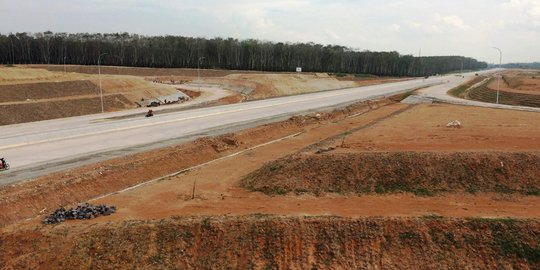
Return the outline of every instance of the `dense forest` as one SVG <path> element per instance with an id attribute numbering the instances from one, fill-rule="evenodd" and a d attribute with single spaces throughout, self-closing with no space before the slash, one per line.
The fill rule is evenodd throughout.
<path id="1" fill-rule="evenodd" d="M 410 55 L 401 55 L 396 52 L 384 52 L 358 51 L 342 46 L 307 43 L 277 43 L 252 39 L 246 40 L 215 38 L 211 39 L 174 36 L 144 36 L 126 33 L 106 34 L 96 34 L 80 33 L 74 34 L 47 32 L 39 33 L 0 34 L 0 64 L 60 64 L 97 65 L 99 60 L 102 65 L 149 67 L 195 68 L 199 65 L 203 68 L 269 71 L 295 71 L 296 67 L 302 67 L 303 71 L 398 76 L 421 76 L 460 70 L 473 70 L 487 67 L 486 63 L 470 58 L 458 56 L 416 57 Z"/>

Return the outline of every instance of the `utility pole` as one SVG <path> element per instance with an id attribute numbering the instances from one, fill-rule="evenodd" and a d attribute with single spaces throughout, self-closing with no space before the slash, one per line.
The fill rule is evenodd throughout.
<path id="1" fill-rule="evenodd" d="M 100 90 L 101 108 L 101 112 L 104 113 L 104 109 L 103 96 L 102 84 L 100 68 L 100 62 L 101 56 L 106 55 L 109 53 L 103 53 L 99 55 L 98 60 L 98 66 L 99 82 Z"/>
<path id="2" fill-rule="evenodd" d="M 497 82 L 497 91 L 496 100 L 496 104 L 499 104 L 499 98 L 500 82 L 500 78 L 502 75 L 501 71 L 502 63 L 502 50 L 496 47 L 492 47 L 495 49 L 499 51 L 499 57 L 500 55 L 499 62 L 499 74 Z"/>
<path id="3" fill-rule="evenodd" d="M 198 81 L 197 79 L 199 86 L 199 92 L 200 90 L 200 66 L 201 60 L 203 60 L 206 58 L 204 57 L 199 57 L 198 60 L 198 69 L 197 67 L 198 75 Z"/>

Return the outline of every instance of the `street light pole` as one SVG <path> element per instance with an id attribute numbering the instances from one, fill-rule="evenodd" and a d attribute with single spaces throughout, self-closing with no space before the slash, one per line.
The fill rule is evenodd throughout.
<path id="1" fill-rule="evenodd" d="M 500 78 L 502 74 L 501 75 L 502 58 L 502 53 L 501 49 L 500 49 L 496 47 L 492 47 L 495 49 L 499 51 L 500 60 L 499 65 L 499 74 L 497 82 L 497 91 L 496 100 L 496 104 L 499 104 L 499 98 L 500 82 Z"/>
<path id="2" fill-rule="evenodd" d="M 197 68 L 198 74 L 198 81 L 197 79 L 199 86 L 199 92 L 200 90 L 200 66 L 201 60 L 205 59 L 205 57 L 199 57 L 198 60 L 198 70 Z"/>
<path id="3" fill-rule="evenodd" d="M 200 81 L 200 64 L 201 60 L 205 59 L 205 57 L 199 57 L 198 62 L 198 81 Z"/>
<path id="4" fill-rule="evenodd" d="M 100 68 L 100 62 L 101 56 L 106 55 L 109 53 L 103 53 L 99 55 L 98 60 L 98 68 L 99 80 L 100 92 L 101 108 L 101 112 L 104 113 L 103 93 L 102 88 L 102 84 Z"/>

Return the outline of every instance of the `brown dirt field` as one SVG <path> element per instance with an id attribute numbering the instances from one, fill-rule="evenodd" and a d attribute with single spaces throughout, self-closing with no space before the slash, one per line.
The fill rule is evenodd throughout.
<path id="1" fill-rule="evenodd" d="M 65 224 L 45 229 L 23 230 L 12 234 L 0 233 L 0 267 L 6 269 L 230 269 L 538 269 L 540 265 L 540 224 L 539 220 L 481 219 L 402 218 L 366 218 L 352 219 L 333 217 L 281 217 L 256 215 L 252 216 L 203 218 L 175 217 L 161 220 L 131 221 L 90 226 L 86 224 Z"/>
<path id="2" fill-rule="evenodd" d="M 259 99 L 278 96 L 292 95 L 305 93 L 363 86 L 378 84 L 393 82 L 398 81 L 393 78 L 385 78 L 379 79 L 367 78 L 355 80 L 339 80 L 333 77 L 318 73 L 314 74 L 309 73 L 305 74 L 286 74 L 234 74 L 228 75 L 224 78 L 233 82 L 251 82 L 254 84 L 246 86 L 255 90 L 249 94 L 248 99 Z"/>
<path id="3" fill-rule="evenodd" d="M 145 77 L 158 76 L 178 76 L 197 77 L 199 71 L 202 77 L 222 77 L 230 74 L 239 73 L 258 73 L 260 72 L 225 70 L 203 69 L 198 70 L 196 69 L 172 68 L 153 68 L 131 67 L 101 66 L 101 74 L 118 75 L 125 75 Z M 66 65 L 67 72 L 71 72 L 87 74 L 97 74 L 98 70 L 97 66 Z M 63 72 L 64 68 L 62 65 L 24 65 L 24 67 L 43 69 L 51 71 Z"/>
<path id="4" fill-rule="evenodd" d="M 307 153 L 296 154 L 268 163 L 260 169 L 249 174 L 242 182 L 242 186 L 254 191 L 260 191 L 270 195 L 293 192 L 300 193 L 308 192 L 318 194 L 325 192 L 332 192 L 342 194 L 363 194 L 408 192 L 423 196 L 431 196 L 443 192 L 491 192 L 531 194 L 540 194 L 540 152 L 524 153 L 463 152 L 457 153 L 407 152 L 363 153 L 339 151 L 342 153 L 325 153 L 321 154 Z"/>
<path id="5" fill-rule="evenodd" d="M 368 128 L 346 134 L 344 142 L 339 137 L 335 141 L 334 146 L 339 146 L 343 143 L 346 148 L 362 151 L 494 151 L 540 151 L 540 118 L 536 112 L 525 112 L 484 108 L 473 108 L 465 106 L 447 105 L 435 104 L 437 105 L 419 105 Z M 462 128 L 449 128 L 445 125 L 452 120 L 460 120 Z"/>
<path id="6" fill-rule="evenodd" d="M 201 96 L 201 92 L 195 91 L 190 90 L 186 89 L 179 88 L 179 90 L 183 92 L 183 93 L 187 95 L 191 98 L 195 98 Z"/>
<path id="7" fill-rule="evenodd" d="M 122 209 L 113 218 L 123 219 L 138 218 L 160 218 L 181 213 L 186 216 L 209 211 L 209 214 L 225 213 L 248 214 L 258 211 L 258 206 L 268 212 L 277 211 L 282 214 L 302 212 L 320 208 L 323 213 L 333 213 L 344 206 L 366 199 L 355 195 L 351 198 L 330 198 L 322 199 L 317 197 L 301 199 L 309 202 L 308 208 L 274 209 L 274 205 L 285 205 L 297 199 L 286 196 L 281 199 L 247 191 L 239 187 L 239 181 L 247 174 L 259 168 L 265 163 L 298 151 L 302 151 L 327 138 L 334 139 L 356 127 L 369 126 L 357 134 L 375 133 L 371 138 L 386 143 L 379 135 L 380 129 L 388 128 L 388 124 L 403 116 L 416 118 L 426 113 L 414 109 L 430 108 L 433 112 L 441 110 L 443 114 L 461 110 L 472 119 L 476 113 L 483 115 L 482 111 L 492 114 L 498 110 L 441 105 L 436 108 L 431 105 L 420 105 L 407 110 L 408 105 L 395 104 L 378 109 L 366 114 L 336 122 L 327 121 L 303 127 L 307 132 L 291 139 L 250 151 L 232 159 L 209 165 L 203 170 L 188 173 L 138 189 L 98 200 L 99 202 L 122 205 Z M 20 190 L 25 190 L 26 195 L 19 197 L 20 202 L 6 201 L 5 205 L 34 204 L 26 213 L 15 214 L 8 209 L 0 212 L 4 214 L 4 220 L 19 220 L 24 216 L 34 215 L 43 208 L 50 208 L 57 204 L 74 203 L 90 197 L 116 190 L 166 173 L 162 170 L 151 175 L 133 169 L 126 169 L 119 160 L 118 165 L 108 167 L 106 177 L 102 178 L 95 168 L 89 167 L 56 180 L 65 191 L 57 195 L 50 193 L 55 190 L 54 185 L 45 185 L 36 189 L 35 182 L 31 182 L 4 189 L 4 197 L 11 197 Z M 515 199 L 499 201 L 498 197 L 488 194 L 479 194 L 473 198 L 457 194 L 456 201 L 467 197 L 470 204 L 465 214 L 471 216 L 481 215 L 494 216 L 506 215 L 527 216 L 536 216 L 540 213 L 533 206 L 540 201 L 538 197 L 521 197 L 517 195 Z M 447 200 L 434 198 L 412 198 L 410 209 L 404 209 L 403 215 L 414 215 L 429 212 L 425 205 L 439 205 L 433 209 L 442 210 L 445 214 L 459 216 L 464 214 L 462 208 L 451 205 Z M 81 187 L 66 185 L 66 182 L 81 181 L 78 175 L 86 170 L 88 176 L 81 184 L 85 185 L 102 186 L 102 190 L 94 188 L 91 193 L 84 194 L 78 191 Z M 439 139 L 430 143 L 438 150 L 448 138 L 430 136 L 432 132 L 429 122 L 423 125 L 423 129 L 417 128 L 413 131 L 421 138 L 422 134 Z M 166 155 L 155 161 L 170 171 L 194 164 L 190 162 L 182 165 L 173 159 L 174 166 L 168 166 L 162 161 L 172 157 Z M 529 119 L 527 113 L 519 112 L 509 112 L 511 122 L 517 124 L 524 120 Z M 490 132 L 496 138 L 505 137 L 504 126 L 495 125 Z M 46 196 L 58 196 L 58 199 L 49 199 L 52 203 L 45 205 L 40 198 L 34 198 L 35 194 Z M 194 179 L 197 179 L 197 200 L 184 200 L 190 198 Z M 464 122 L 465 127 L 459 130 L 451 130 L 444 128 L 440 132 L 460 132 L 471 129 L 472 123 Z M 540 132 L 527 138 L 529 145 L 538 138 Z M 65 193 L 74 193 L 82 195 L 76 198 L 66 199 Z M 524 212 L 501 211 L 507 207 L 510 209 L 523 208 Z M 441 117 L 426 114 L 433 121 L 441 121 Z M 47 182 L 59 178 L 62 174 L 41 180 Z M 353 133 L 347 139 L 347 144 L 354 145 Z M 202 162 L 207 158 L 211 159 L 217 155 L 203 154 L 209 156 L 195 161 Z M 379 211 L 395 203 L 389 202 L 380 206 Z M 284 128 L 289 134 L 298 131 L 298 127 L 292 129 Z M 223 205 L 218 203 L 225 197 L 230 203 Z M 352 207 L 352 212 L 363 213 L 364 210 Z M 498 204 L 500 208 L 489 210 L 491 204 Z M 410 196 L 405 194 L 395 200 L 401 201 Z M 490 145 L 484 144 L 487 148 L 497 145 L 498 141 Z M 130 157 L 130 168 L 134 160 L 141 159 Z M 476 147 L 476 141 L 471 141 L 468 145 Z M 487 132 L 476 127 L 475 132 Z M 267 135 L 260 142 L 271 139 Z M 103 181 L 101 185 L 94 182 L 99 179 Z M 343 200 L 343 204 L 337 204 L 335 200 Z M 451 149 L 447 146 L 441 148 L 447 151 Z M 463 144 L 453 148 L 460 150 Z M 112 188 L 110 180 L 117 184 Z M 476 201 L 485 201 L 477 206 Z M 411 130 L 402 126 L 400 130 Z M 517 125 L 526 130 L 527 126 Z M 503 117 L 499 123 L 505 123 Z M 336 205 L 329 209 L 327 205 Z M 398 121 L 405 125 L 410 123 Z M 406 113 L 415 112 L 412 116 Z M 455 196 L 449 194 L 439 196 Z"/>
<path id="8" fill-rule="evenodd" d="M 0 69 L 0 94 L 4 97 L 0 102 L 0 111 L 3 116 L 0 120 L 0 125 L 12 124 L 83 115 L 101 112 L 99 102 L 99 78 L 96 74 L 91 75 L 72 73 L 52 72 L 41 69 L 34 69 L 18 67 Z M 179 92 L 174 86 L 153 83 L 140 77 L 103 75 L 102 80 L 105 107 L 105 111 L 115 111 L 136 108 L 135 102 L 142 98 L 148 99 L 171 94 Z"/>
<path id="9" fill-rule="evenodd" d="M 0 83 L 3 84 L 17 83 L 27 81 L 53 80 L 63 77 L 62 74 L 58 73 L 51 72 L 47 70 L 43 69 L 30 69 L 17 66 L 15 67 L 0 67 Z"/>
<path id="10" fill-rule="evenodd" d="M 318 74 L 304 73 L 300 74 L 292 73 L 235 73 L 220 77 L 203 77 L 201 74 L 201 82 L 206 83 L 219 85 L 226 89 L 238 92 L 243 92 L 248 100 L 253 100 L 266 98 L 330 90 L 378 84 L 392 82 L 396 81 L 392 79 L 369 79 L 353 81 L 341 81 L 331 77 Z M 162 76 L 158 77 L 146 78 L 148 79 L 162 81 L 166 83 L 170 81 L 196 81 L 198 77 L 182 76 Z M 249 91 L 249 94 L 244 93 Z"/>
<path id="11" fill-rule="evenodd" d="M 0 103 L 0 125 L 5 125 L 14 124 L 60 118 L 92 114 L 101 112 L 101 102 L 100 97 L 90 96 L 44 100 L 36 102 Z M 123 95 L 115 94 L 103 95 L 104 107 L 106 111 L 113 111 L 124 110 L 130 108 L 135 108 L 134 104 L 128 100 Z"/>
<path id="12" fill-rule="evenodd" d="M 11 105 L 0 110 L 10 110 L 9 117 L 4 123 L 23 123 L 18 121 L 36 121 L 94 113 L 94 110 L 78 109 L 71 112 L 72 106 L 63 106 L 63 112 L 59 113 L 48 109 L 57 107 L 57 104 L 28 104 L 36 101 L 62 103 L 75 96 L 73 103 L 82 106 L 87 103 L 80 101 L 94 93 L 97 97 L 100 82 L 96 66 L 67 66 L 65 74 L 63 65 L 22 65 L 17 67 L 0 69 L 0 93 L 5 93 L 8 98 L 2 101 L 0 106 Z M 204 83 L 217 84 L 238 93 L 231 96 L 212 103 L 213 104 L 227 104 L 256 99 L 360 86 L 390 82 L 395 81 L 391 79 L 378 79 L 366 78 L 365 80 L 343 81 L 338 80 L 325 74 L 307 73 L 279 73 L 212 70 L 201 70 L 201 77 Z M 141 68 L 101 66 L 101 81 L 104 95 L 110 94 L 121 95 L 129 101 L 123 105 L 117 103 L 113 106 L 108 106 L 105 110 L 110 111 L 134 108 L 137 101 L 173 94 L 178 91 L 177 86 L 152 82 L 157 80 L 167 82 L 193 81 L 197 76 L 197 69 L 189 69 Z M 25 100 L 25 104 L 6 104 L 10 102 L 20 102 Z M 35 114 L 34 108 L 40 112 Z"/>
<path id="13" fill-rule="evenodd" d="M 87 80 L 81 81 L 73 81 L 51 82 L 44 82 L 28 84 L 20 84 L 0 85 L 0 94 L 2 97 L 2 103 L 17 101 L 37 100 L 44 99 L 63 98 L 84 95 L 94 95 L 99 94 L 99 87 Z"/>
<path id="14" fill-rule="evenodd" d="M 200 139 L 195 142 L 103 162 L 0 188 L 0 257 L 3 267 L 30 268 L 39 263 L 47 268 L 189 268 L 311 268 L 377 268 L 498 269 L 503 268 L 538 269 L 540 262 L 540 198 L 533 189 L 530 196 L 492 187 L 502 182 L 512 189 L 523 188 L 524 182 L 516 183 L 498 174 L 527 179 L 533 187 L 538 186 L 539 119 L 535 113 L 446 105 L 414 105 L 394 104 L 387 100 L 356 105 L 331 113 L 321 113 L 321 117 L 305 116 L 218 137 Z M 240 184 L 247 174 L 292 154 L 326 158 L 306 163 L 296 173 L 301 177 L 316 176 L 318 171 L 334 176 L 345 172 L 318 168 L 336 161 L 347 167 L 352 160 L 335 158 L 361 155 L 373 157 L 373 168 L 388 167 L 388 172 L 400 162 L 406 164 L 431 163 L 444 172 L 439 175 L 430 169 L 413 171 L 405 176 L 429 173 L 438 177 L 444 188 L 435 194 L 401 192 L 385 192 L 378 194 L 339 192 L 329 189 L 309 194 L 307 189 L 294 189 L 295 193 L 270 195 L 245 189 Z M 119 211 L 113 215 L 85 221 L 71 221 L 55 226 L 42 226 L 39 221 L 59 205 L 70 205 L 86 201 L 119 206 Z M 477 190 L 449 190 L 459 183 L 449 181 L 468 172 L 481 174 L 483 182 L 465 179 L 478 185 Z M 210 160 L 216 160 L 209 164 L 127 190 L 122 189 Z M 464 168 L 443 163 L 448 160 L 465 164 L 483 164 L 482 168 Z M 460 129 L 445 128 L 446 123 L 457 118 L 464 126 Z M 296 136 L 247 150 L 253 146 L 299 132 Z M 317 155 L 312 152 L 331 146 L 337 148 L 332 151 Z M 501 158 L 506 168 L 497 170 L 497 163 Z M 456 177 L 449 170 L 453 168 L 461 170 Z M 486 220 L 477 217 L 498 218 Z"/>
<path id="15" fill-rule="evenodd" d="M 63 172 L 56 173 L 27 182 L 0 187 L 0 225 L 6 225 L 36 215 L 44 208 L 51 209 L 61 205 L 73 204 L 115 191 L 195 165 L 259 144 L 299 132 L 311 126 L 318 126 L 318 120 L 310 117 L 299 117 L 286 121 L 262 126 L 228 135 L 224 135 L 216 138 L 203 138 L 194 142 L 111 160 Z M 327 116 L 330 121 L 342 118 L 350 113 L 357 113 L 371 111 L 370 107 L 385 106 L 390 101 L 381 101 L 368 104 L 357 104 Z M 364 121 L 384 115 L 386 110 L 395 110 L 390 107 L 381 107 L 382 112 L 374 111 L 374 115 L 362 120 Z M 330 135 L 340 131 L 330 127 Z M 315 134 L 308 143 L 321 137 Z"/>
<path id="16" fill-rule="evenodd" d="M 538 71 L 514 70 L 503 73 L 503 79 L 500 80 L 500 90 L 508 92 L 517 93 L 540 95 L 540 72 Z M 492 82 L 487 86 L 491 89 L 497 89 L 497 80 L 492 80 Z"/>

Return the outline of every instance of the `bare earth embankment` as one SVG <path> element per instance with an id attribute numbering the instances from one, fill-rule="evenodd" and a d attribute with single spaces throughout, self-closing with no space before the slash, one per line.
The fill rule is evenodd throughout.
<path id="1" fill-rule="evenodd" d="M 0 67 L 0 95 L 3 97 L 0 102 L 0 115 L 1 113 L 0 125 L 5 125 L 92 114 L 101 113 L 101 92 L 99 87 L 100 79 L 96 74 L 65 73 L 60 71 L 49 71 L 44 69 L 17 67 Z M 173 86 L 152 83 L 142 78 L 131 76 L 123 76 L 103 75 L 101 79 L 103 94 L 103 107 L 106 112 L 137 108 L 136 102 L 142 98 L 146 99 L 173 94 L 179 91 Z"/>
<path id="2" fill-rule="evenodd" d="M 382 269 L 540 269 L 539 187 L 540 118 L 535 113 L 449 105 L 408 105 L 383 100 L 358 104 L 332 112 L 321 112 L 214 138 L 205 138 L 189 143 L 103 162 L 53 174 L 26 182 L 0 187 L 0 261 L 3 268 L 37 268 L 70 269 L 78 268 L 221 269 L 346 269 L 357 268 Z M 55 226 L 40 225 L 40 219 L 60 205 L 74 205 L 83 201 L 118 206 L 118 213 L 92 220 L 71 221 Z M 446 123 L 459 119 L 462 128 L 447 128 Z M 165 178 L 155 178 L 178 172 Z M 189 168 L 210 161 L 205 165 Z"/>
<path id="3" fill-rule="evenodd" d="M 46 231 L 29 231 L 0 235 L 0 253 L 7 258 L 19 258 L 11 263 L 0 261 L 0 267 L 56 269 L 131 269 L 135 268 L 158 269 L 367 269 L 537 269 L 540 259 L 538 247 L 540 224 L 537 220 L 524 221 L 479 219 L 407 218 L 392 219 L 381 218 L 296 217 L 248 216 L 206 218 L 174 217 L 161 220 L 129 221 L 78 228 L 62 225 Z M 29 255 L 20 256 L 21 252 Z"/>
<path id="4" fill-rule="evenodd" d="M 250 100 L 361 86 L 396 81 L 391 78 L 369 77 L 351 80 L 339 80 L 324 73 L 279 73 L 212 70 L 149 68 L 119 67 L 101 66 L 101 82 L 103 91 L 104 111 L 108 112 L 138 108 L 137 102 L 175 94 L 179 91 L 192 91 L 193 89 L 181 84 L 193 82 L 216 86 L 228 90 L 229 96 L 205 102 L 208 105 L 230 104 Z M 14 67 L 0 67 L 0 94 L 5 98 L 0 101 L 0 113 L 4 116 L 0 121 L 0 125 L 12 124 L 99 113 L 101 112 L 101 104 L 100 77 L 96 66 L 26 65 Z M 192 94 L 196 98 L 202 94 Z"/>
<path id="5" fill-rule="evenodd" d="M 500 104 L 503 104 L 519 106 L 540 107 L 540 72 L 536 71 L 518 70 L 512 70 L 503 72 L 501 79 L 496 78 L 499 75 L 494 75 L 483 83 L 476 87 L 471 87 L 476 83 L 482 81 L 485 77 L 478 77 L 474 80 L 457 88 L 450 91 L 450 93 L 456 96 L 468 99 L 491 103 L 497 103 L 497 89 L 499 89 L 498 100 Z"/>

